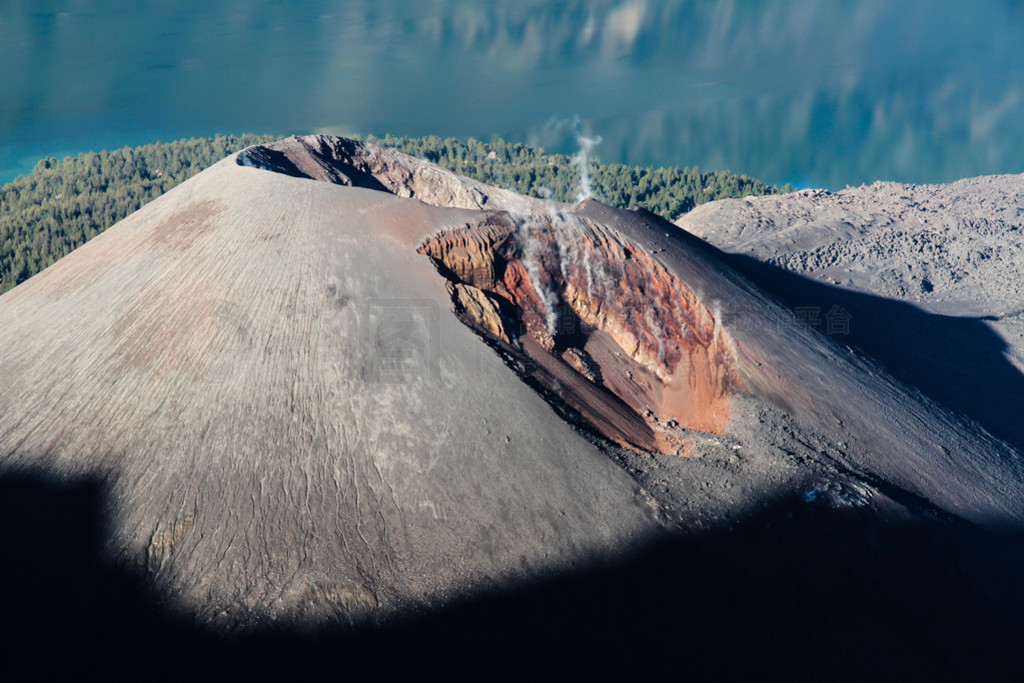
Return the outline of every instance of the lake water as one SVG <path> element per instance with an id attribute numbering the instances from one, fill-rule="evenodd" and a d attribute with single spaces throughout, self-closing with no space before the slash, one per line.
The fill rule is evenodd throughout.
<path id="1" fill-rule="evenodd" d="M 972 175 L 1024 171 L 1024 4 L 1015 0 L 679 0 L 514 1 L 480 0 L 208 0 L 202 3 L 172 3 L 159 0 L 3 0 L 0 4 L 0 181 L 28 171 L 39 158 L 220 132 L 430 134 L 488 139 L 496 135 L 565 151 L 572 143 L 566 121 L 578 116 L 581 131 L 603 138 L 596 151 L 602 161 L 736 170 L 770 182 L 835 188 L 880 179 L 933 183 Z"/>

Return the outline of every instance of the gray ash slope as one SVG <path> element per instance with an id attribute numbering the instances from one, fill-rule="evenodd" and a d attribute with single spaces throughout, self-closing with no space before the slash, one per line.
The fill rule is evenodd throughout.
<path id="1" fill-rule="evenodd" d="M 451 596 L 626 547 L 655 527 L 654 516 L 641 488 L 558 417 L 528 387 L 507 380 L 506 367 L 442 307 L 448 298 L 429 261 L 414 251 L 420 239 L 461 216 L 372 190 L 343 187 L 242 167 L 232 157 L 149 205 L 0 300 L 0 329 L 5 343 L 0 438 L 4 469 L 41 468 L 61 478 L 98 474 L 112 482 L 113 556 L 149 573 L 181 607 L 203 621 L 229 628 L 275 621 L 357 620 L 410 603 L 444 602 Z M 410 343 L 418 353 L 412 374 L 387 364 L 406 361 Z M 425 338 L 403 338 L 407 318 Z"/>
<path id="2" fill-rule="evenodd" d="M 38 472 L 58 481 L 97 477 L 109 487 L 107 559 L 144 579 L 173 610 L 214 629 L 372 622 L 439 607 L 461 597 L 621 559 L 678 531 L 739 526 L 770 508 L 784 520 L 807 508 L 875 515 L 884 520 L 994 529 L 1017 525 L 1024 511 L 1024 477 L 1018 452 L 815 328 L 774 326 L 786 306 L 731 266 L 717 249 L 647 213 L 615 210 L 591 201 L 573 207 L 555 206 L 481 185 L 393 151 L 320 135 L 251 149 L 215 165 L 0 298 L 0 458 L 5 475 Z M 529 316 L 543 311 L 546 292 L 563 302 L 559 312 L 579 325 L 571 336 L 555 334 Z M 639 310 L 634 296 L 660 297 L 660 311 Z M 527 324 L 513 331 L 508 313 L 516 306 Z M 654 585 L 672 585 L 672 574 L 661 572 Z M 615 274 L 614 287 L 600 287 L 601 275 Z M 620 421 L 609 431 L 594 415 Z"/>
<path id="3" fill-rule="evenodd" d="M 843 340 L 883 363 L 891 373 L 1020 447 L 1024 441 L 1024 301 L 1024 175 L 974 177 L 944 185 L 909 185 L 885 182 L 835 192 L 808 190 L 779 197 L 721 201 L 705 205 L 677 219 L 676 224 L 734 255 L 731 262 L 788 303 L 792 313 L 802 309 L 820 316 L 813 322 L 825 327 L 824 315 L 838 304 L 854 317 Z"/>

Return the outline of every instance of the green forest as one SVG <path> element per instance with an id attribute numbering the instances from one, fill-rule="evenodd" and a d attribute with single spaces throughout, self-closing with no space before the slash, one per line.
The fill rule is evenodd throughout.
<path id="1" fill-rule="evenodd" d="M 219 136 L 209 138 L 188 139 L 109 151 L 91 152 L 59 160 L 51 157 L 41 160 L 30 173 L 0 187 L 0 293 L 5 292 L 48 266 L 153 199 L 231 153 L 275 138 L 255 135 Z M 412 138 L 388 136 L 366 140 L 390 146 L 483 182 L 537 197 L 549 196 L 556 201 L 573 201 L 580 185 L 579 168 L 569 156 L 545 153 L 542 149 L 497 140 L 489 143 L 436 137 Z M 745 176 L 724 172 L 703 172 L 696 168 L 646 168 L 601 163 L 592 159 L 587 166 L 594 195 L 605 203 L 620 207 L 641 206 L 670 220 L 704 202 L 726 197 L 772 194 L 782 191 Z"/>
<path id="2" fill-rule="evenodd" d="M 431 136 L 419 138 L 389 136 L 382 138 L 368 137 L 366 141 L 396 148 L 413 156 L 433 162 L 476 180 L 531 196 L 549 198 L 562 202 L 574 202 L 580 186 L 579 170 L 570 156 L 546 153 L 543 149 L 497 140 L 486 144 L 471 138 L 467 141 Z M 793 191 L 788 185 L 780 190 L 749 177 L 725 171 L 708 172 L 695 168 L 655 168 L 602 163 L 591 158 L 588 168 L 593 195 L 605 204 L 622 208 L 641 207 L 671 220 L 703 203 L 721 198 L 771 194 Z"/>
<path id="3" fill-rule="evenodd" d="M 244 135 L 182 140 L 111 151 L 91 152 L 58 160 L 51 157 L 39 161 L 32 172 L 0 187 L 0 294 L 40 271 L 150 201 L 231 153 L 251 145 L 272 140 L 269 136 Z"/>

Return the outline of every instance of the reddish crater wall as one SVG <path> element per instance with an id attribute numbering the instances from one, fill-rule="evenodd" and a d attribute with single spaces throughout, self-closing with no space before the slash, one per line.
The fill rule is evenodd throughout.
<path id="1" fill-rule="evenodd" d="M 647 451 L 678 452 L 683 448 L 686 430 L 724 433 L 729 417 L 729 395 L 746 390 L 735 369 L 732 341 L 716 322 L 716 316 L 690 288 L 644 251 L 611 229 L 575 212 L 560 212 L 542 202 L 483 185 L 390 149 L 327 136 L 310 136 L 247 149 L 238 155 L 238 163 L 333 183 L 380 190 L 436 206 L 484 209 L 480 219 L 427 240 L 418 250 L 431 258 L 448 281 L 454 309 L 461 319 L 492 344 L 515 370 L 570 419 L 577 419 L 596 432 L 621 445 Z"/>
<path id="2" fill-rule="evenodd" d="M 684 439 L 680 429 L 724 433 L 729 417 L 729 395 L 746 390 L 735 369 L 730 336 L 718 326 L 714 313 L 692 290 L 640 248 L 627 243 L 613 231 L 574 214 L 514 216 L 496 212 L 483 221 L 430 238 L 420 248 L 452 283 L 453 301 L 462 319 L 512 357 L 528 357 L 533 363 L 518 363 L 533 380 L 549 388 L 550 398 L 561 398 L 597 432 L 624 446 L 663 452 L 679 452 Z M 597 397 L 584 383 L 599 389 Z"/>

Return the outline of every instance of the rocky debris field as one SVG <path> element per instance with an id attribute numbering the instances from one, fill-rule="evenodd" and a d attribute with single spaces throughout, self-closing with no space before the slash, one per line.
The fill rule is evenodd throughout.
<path id="1" fill-rule="evenodd" d="M 935 312 L 1002 318 L 1020 316 L 1024 310 L 1024 176 L 1005 175 L 971 178 L 944 185 L 912 185 L 884 182 L 839 191 L 809 190 L 779 196 L 720 201 L 704 205 L 677 219 L 676 224 L 728 251 L 747 254 L 790 271 L 848 288 L 917 303 Z"/>

